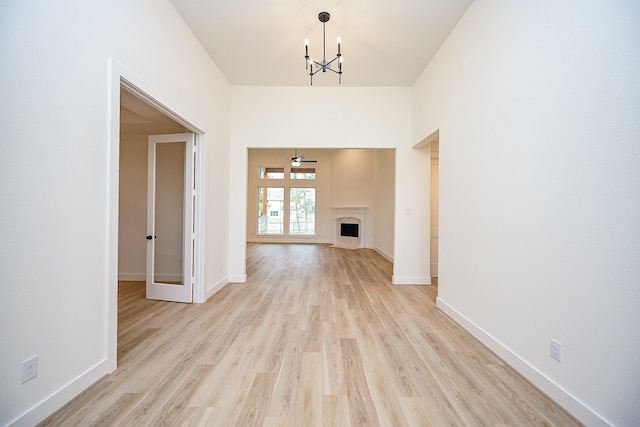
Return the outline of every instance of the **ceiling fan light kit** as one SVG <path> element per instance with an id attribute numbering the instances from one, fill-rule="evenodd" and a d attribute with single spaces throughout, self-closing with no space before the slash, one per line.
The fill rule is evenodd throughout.
<path id="1" fill-rule="evenodd" d="M 329 61 L 326 60 L 326 31 L 325 24 L 330 20 L 330 14 L 327 12 L 320 12 L 318 16 L 319 21 L 323 23 L 323 57 L 322 61 L 314 61 L 309 55 L 309 40 L 305 38 L 305 69 L 309 70 L 310 78 L 310 85 L 313 85 L 313 76 L 320 71 L 325 72 L 328 70 L 338 74 L 339 78 L 339 84 L 341 84 L 342 66 L 343 58 L 341 54 L 341 38 L 338 36 L 337 43 L 337 53 L 336 57 Z M 337 70 L 331 67 L 336 60 L 337 62 Z"/>
<path id="2" fill-rule="evenodd" d="M 314 160 L 305 160 L 305 156 L 298 156 L 297 152 L 297 148 L 294 152 L 294 157 L 291 158 L 291 166 L 294 167 L 300 167 L 302 163 L 315 163 L 318 161 Z"/>

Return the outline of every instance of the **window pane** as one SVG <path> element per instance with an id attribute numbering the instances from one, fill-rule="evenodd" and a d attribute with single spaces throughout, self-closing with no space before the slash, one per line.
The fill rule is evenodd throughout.
<path id="1" fill-rule="evenodd" d="M 289 231 L 291 235 L 315 235 L 315 188 L 290 188 L 290 216 L 289 220 L 290 224 Z"/>
<path id="2" fill-rule="evenodd" d="M 259 167 L 259 179 L 284 179 L 284 167 Z"/>
<path id="3" fill-rule="evenodd" d="M 316 180 L 316 173 L 315 168 L 293 168 L 292 166 L 290 174 L 290 179 L 294 180 L 307 179 Z"/>
<path id="4" fill-rule="evenodd" d="M 284 206 L 284 188 L 259 187 L 258 190 L 258 234 L 283 234 Z"/>

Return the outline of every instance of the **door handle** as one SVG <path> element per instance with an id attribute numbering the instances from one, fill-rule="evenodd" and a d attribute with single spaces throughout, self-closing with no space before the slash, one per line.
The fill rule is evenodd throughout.
<path id="1" fill-rule="evenodd" d="M 157 236 L 153 235 L 155 236 L 147 235 L 146 238 L 147 240 L 151 240 L 155 238 L 157 238 Z"/>

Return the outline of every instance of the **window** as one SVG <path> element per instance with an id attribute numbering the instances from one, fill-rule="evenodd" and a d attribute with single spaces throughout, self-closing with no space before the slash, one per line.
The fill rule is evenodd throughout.
<path id="1" fill-rule="evenodd" d="M 290 207 L 289 232 L 292 235 L 311 235 L 315 234 L 315 188 L 290 188 L 290 198 L 289 203 Z"/>
<path id="2" fill-rule="evenodd" d="M 266 235 L 271 234 L 284 234 L 284 228 L 284 188 L 280 187 L 258 187 L 258 234 Z"/>
<path id="3" fill-rule="evenodd" d="M 284 167 L 259 167 L 259 179 L 284 179 Z"/>
<path id="4" fill-rule="evenodd" d="M 290 174 L 290 179 L 295 180 L 305 180 L 307 179 L 312 180 L 316 180 L 316 173 L 315 168 L 298 168 L 292 167 Z"/>
<path id="5" fill-rule="evenodd" d="M 314 236 L 316 232 L 315 227 L 316 199 L 316 189 L 308 185 L 313 183 L 307 180 L 316 180 L 316 167 L 291 167 L 287 174 L 284 167 L 269 167 L 259 166 L 258 175 L 261 183 L 258 188 L 257 221 L 257 235 L 268 236 L 266 235 L 281 236 L 285 235 L 294 236 Z M 269 186 L 274 180 L 281 180 L 275 184 L 282 186 L 276 187 Z"/>

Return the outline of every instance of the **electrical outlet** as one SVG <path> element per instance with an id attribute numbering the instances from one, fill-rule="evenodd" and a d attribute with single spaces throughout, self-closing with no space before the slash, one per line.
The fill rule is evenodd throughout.
<path id="1" fill-rule="evenodd" d="M 550 344 L 550 353 L 551 357 L 559 362 L 562 362 L 562 344 L 557 341 L 553 339 L 551 339 Z"/>
<path id="2" fill-rule="evenodd" d="M 38 357 L 37 355 L 23 361 L 21 365 L 21 380 L 23 384 L 32 379 L 36 377 L 38 373 Z"/>

